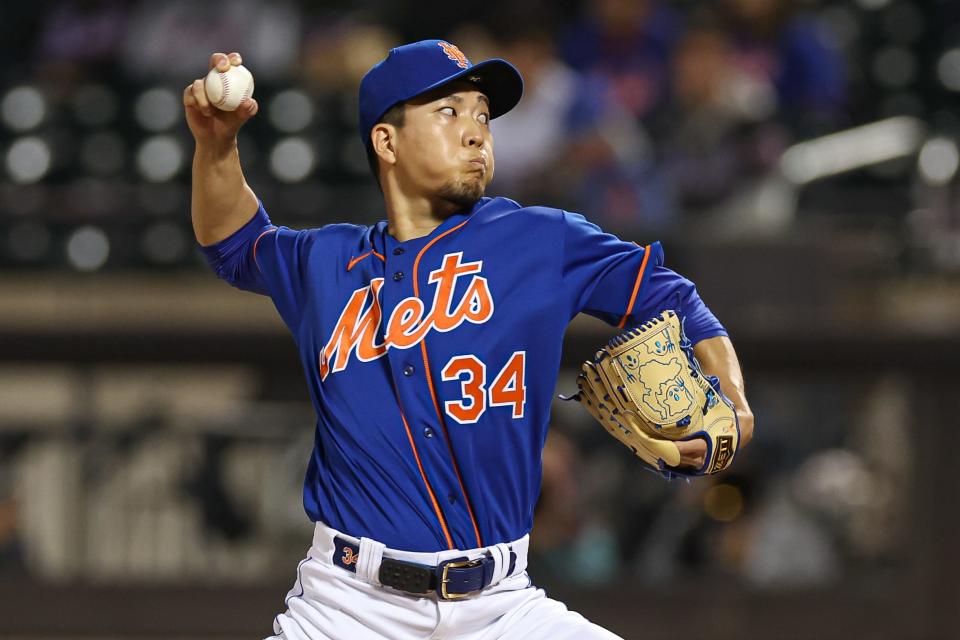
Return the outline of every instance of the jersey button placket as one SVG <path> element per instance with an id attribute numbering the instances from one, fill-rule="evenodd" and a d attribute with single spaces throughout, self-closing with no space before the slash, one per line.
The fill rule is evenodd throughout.
<path id="1" fill-rule="evenodd" d="M 388 348 L 386 356 L 388 360 L 397 393 L 413 438 L 425 476 L 428 480 L 446 520 L 455 543 L 471 546 L 472 527 L 464 513 L 460 513 L 464 504 L 460 494 L 457 476 L 433 405 L 422 362 L 420 345 L 413 345 L 410 349 Z M 397 305 L 414 294 L 413 265 L 418 253 L 419 243 L 411 248 L 385 246 L 384 272 L 390 286 L 383 286 L 383 318 L 390 318 Z M 420 296 L 429 309 L 432 290 L 424 275 L 426 266 L 422 265 L 417 278 L 421 287 Z"/>

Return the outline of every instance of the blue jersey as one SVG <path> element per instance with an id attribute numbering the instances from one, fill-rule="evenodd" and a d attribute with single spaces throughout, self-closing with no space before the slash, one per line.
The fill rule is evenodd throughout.
<path id="1" fill-rule="evenodd" d="M 315 443 L 304 482 L 304 506 L 309 517 L 355 537 L 370 537 L 392 548 L 422 552 L 484 546 L 518 539 L 530 531 L 541 482 L 541 459 L 561 357 L 562 339 L 569 321 L 581 311 L 621 327 L 637 323 L 668 307 L 679 311 L 691 342 L 726 333 L 700 299 L 692 282 L 665 268 L 660 243 L 640 247 L 605 233 L 580 215 L 545 207 L 523 207 L 506 198 L 483 198 L 470 211 L 454 214 L 428 235 L 400 243 L 388 233 L 386 221 L 370 226 L 339 224 L 299 231 L 272 225 L 263 207 L 234 235 L 202 250 L 218 275 L 236 287 L 270 296 L 297 344 L 317 417 Z"/>

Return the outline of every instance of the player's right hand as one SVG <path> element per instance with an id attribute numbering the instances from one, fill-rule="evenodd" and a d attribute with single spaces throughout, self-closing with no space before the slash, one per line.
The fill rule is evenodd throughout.
<path id="1" fill-rule="evenodd" d="M 233 112 L 223 111 L 211 105 L 205 93 L 204 78 L 198 78 L 186 87 L 183 94 L 183 100 L 187 122 L 197 144 L 220 144 L 231 143 L 244 123 L 258 112 L 258 103 L 251 97 Z M 226 54 L 217 52 L 210 57 L 209 69 L 227 70 L 231 65 L 236 66 L 242 64 L 242 56 L 236 52 Z"/>

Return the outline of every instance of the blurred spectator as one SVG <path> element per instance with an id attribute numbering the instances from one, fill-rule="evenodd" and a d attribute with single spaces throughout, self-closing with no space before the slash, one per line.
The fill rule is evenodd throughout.
<path id="1" fill-rule="evenodd" d="M 46 62 L 91 63 L 113 63 L 126 32 L 129 3 L 116 0 L 63 0 L 54 4 L 47 10 L 39 40 L 37 54 Z"/>
<path id="2" fill-rule="evenodd" d="M 806 586 L 826 583 L 836 580 L 840 575 L 843 558 L 836 537 L 836 531 L 814 513 L 800 506 L 783 478 L 769 479 L 764 498 L 739 526 L 729 527 L 722 532 L 718 540 L 725 566 L 755 585 Z"/>
<path id="3" fill-rule="evenodd" d="M 388 51 L 401 40 L 388 26 L 367 21 L 361 14 L 328 11 L 308 18 L 303 45 L 297 70 L 300 75 L 293 83 L 305 88 L 317 106 L 317 129 L 311 132 L 311 137 L 319 152 L 316 176 L 325 182 L 341 185 L 358 183 L 371 188 L 368 197 L 361 198 L 353 194 L 355 215 L 368 215 L 381 210 L 379 195 L 374 189 L 365 151 L 357 136 L 357 94 L 360 81 L 367 70 L 386 56 Z"/>
<path id="4" fill-rule="evenodd" d="M 18 535 L 18 514 L 12 476 L 9 470 L 11 458 L 0 458 L 4 464 L 0 468 L 0 576 L 25 575 L 26 571 L 25 561 Z"/>
<path id="5" fill-rule="evenodd" d="M 461 24 L 452 30 L 450 40 L 468 55 L 469 59 L 474 62 L 495 57 L 505 57 L 504 49 L 511 40 L 511 29 L 515 30 L 519 26 L 521 32 L 526 27 L 534 33 L 546 32 L 553 42 L 553 31 L 535 21 L 525 20 L 518 23 L 511 17 L 503 21 L 506 24 L 512 24 L 512 28 L 504 29 L 497 28 L 495 32 L 498 37 L 499 42 L 495 42 L 493 34 L 490 29 L 482 24 L 473 22 Z M 527 79 L 524 74 L 524 97 L 527 97 L 529 88 Z M 523 16 L 532 17 L 530 11 L 524 11 Z M 516 60 L 510 59 L 510 63 L 517 64 Z"/>
<path id="6" fill-rule="evenodd" d="M 134 9 L 126 35 L 123 52 L 123 61 L 131 78 L 157 78 L 174 80 L 185 85 L 189 80 L 205 73 L 207 61 L 213 52 L 240 51 L 259 79 L 279 80 L 289 75 L 298 59 L 300 44 L 300 4 L 283 0 L 263 4 L 252 0 L 225 0 L 221 2 L 186 0 L 172 0 L 168 2 L 141 1 Z"/>
<path id="7" fill-rule="evenodd" d="M 113 0 L 60 0 L 52 3 L 44 13 L 35 42 L 36 80 L 43 85 L 48 96 L 56 102 L 69 101 L 79 85 L 90 79 L 114 77 L 128 26 L 129 3 Z"/>
<path id="8" fill-rule="evenodd" d="M 661 155 L 658 167 L 662 179 L 672 198 L 672 206 L 684 213 L 699 212 L 718 206 L 751 186 L 775 166 L 785 145 L 785 135 L 773 121 L 776 98 L 765 84 L 757 82 L 732 63 L 736 53 L 735 44 L 724 30 L 714 22 L 705 21 L 694 26 L 683 36 L 672 62 L 672 104 L 664 112 L 653 129 Z"/>
<path id="9" fill-rule="evenodd" d="M 634 116 L 640 118 L 646 117 L 661 104 L 666 94 L 668 61 L 681 29 L 681 22 L 676 13 L 657 0 L 597 0 L 586 4 L 586 13 L 559 36 L 563 59 L 574 68 L 589 76 L 599 76 L 606 81 L 611 99 L 615 100 Z"/>
<path id="10" fill-rule="evenodd" d="M 733 66 L 761 83 L 768 83 L 775 89 L 778 107 L 783 117 L 806 137 L 822 133 L 842 120 L 847 99 L 844 60 L 835 44 L 828 41 L 824 31 L 809 21 L 797 16 L 795 0 L 723 0 L 718 3 L 734 41 Z"/>
<path id="11" fill-rule="evenodd" d="M 659 584 L 675 578 L 711 575 L 738 576 L 754 584 L 792 586 L 822 583 L 838 577 L 841 560 L 830 528 L 813 514 L 800 507 L 793 498 L 783 477 L 757 473 L 756 469 L 744 469 L 741 465 L 741 470 L 683 485 L 657 516 L 643 545 L 636 567 L 637 575 L 647 584 Z"/>
<path id="12" fill-rule="evenodd" d="M 524 99 L 509 113 L 493 122 L 494 146 L 496 153 L 496 188 L 519 199 L 539 196 L 544 189 L 544 169 L 569 160 L 566 148 L 577 124 L 575 120 L 588 121 L 594 117 L 598 106 L 589 104 L 594 97 L 580 75 L 562 62 L 556 55 L 552 33 L 526 20 L 528 26 L 507 34 L 500 34 L 497 55 L 511 61 L 520 71 L 524 79 Z"/>
<path id="13" fill-rule="evenodd" d="M 542 456 L 543 471 L 541 493 L 535 509 L 535 525 L 531 534 L 530 571 L 539 580 L 563 581 L 569 584 L 601 584 L 613 578 L 617 570 L 617 550 L 615 537 L 609 526 L 591 509 L 583 491 L 583 476 L 587 471 L 582 464 L 576 447 L 570 439 L 554 428 L 549 433 Z"/>
<path id="14" fill-rule="evenodd" d="M 399 36 L 384 25 L 365 21 L 359 16 L 348 13 L 315 16 L 307 28 L 300 62 L 301 80 L 318 93 L 342 91 L 349 93 L 350 99 L 355 102 L 360 81 L 368 69 L 385 57 L 390 49 L 399 43 Z"/>
<path id="15" fill-rule="evenodd" d="M 538 202 L 584 213 L 605 228 L 630 234 L 639 226 L 657 227 L 662 209 L 648 179 L 652 150 L 643 128 L 617 96 L 613 78 L 601 73 L 581 73 L 561 60 L 547 17 L 516 16 L 501 22 L 518 26 L 497 33 L 497 54 L 508 59 L 518 66 L 525 79 L 525 98 L 511 113 L 493 122 L 497 167 L 494 190 L 526 202 Z"/>

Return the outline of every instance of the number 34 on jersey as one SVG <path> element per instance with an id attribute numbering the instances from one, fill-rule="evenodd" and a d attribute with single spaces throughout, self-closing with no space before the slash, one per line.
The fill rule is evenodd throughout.
<path id="1" fill-rule="evenodd" d="M 483 261 L 463 262 L 463 252 L 444 254 L 441 267 L 429 273 L 428 282 L 436 287 L 434 299 L 429 311 L 417 295 L 403 299 L 389 315 L 382 339 L 378 339 L 384 315 L 379 296 L 384 283 L 384 278 L 373 278 L 368 285 L 354 291 L 345 305 L 328 341 L 319 352 L 319 372 L 321 380 L 346 368 L 353 354 L 359 362 L 369 362 L 382 358 L 390 348 L 409 349 L 425 340 L 429 334 L 450 332 L 465 323 L 484 324 L 492 317 L 495 305 L 487 280 L 481 274 Z M 443 402 L 446 414 L 461 424 L 476 424 L 486 411 L 508 406 L 512 419 L 523 418 L 527 394 L 525 382 L 526 351 L 514 351 L 505 363 L 489 363 L 500 367 L 492 379 L 488 379 L 487 364 L 473 354 L 455 355 L 441 368 L 441 377 L 444 382 L 460 381 L 460 399 Z M 470 277 L 460 300 L 455 299 L 456 286 L 459 279 Z"/>
<path id="2" fill-rule="evenodd" d="M 461 399 L 445 401 L 444 405 L 445 413 L 461 424 L 472 424 L 477 422 L 486 411 L 498 407 L 508 407 L 513 419 L 523 418 L 526 400 L 525 369 L 526 351 L 515 351 L 490 382 L 487 376 L 487 365 L 473 354 L 454 356 L 448 361 L 441 371 L 442 380 L 447 382 L 460 380 Z"/>

